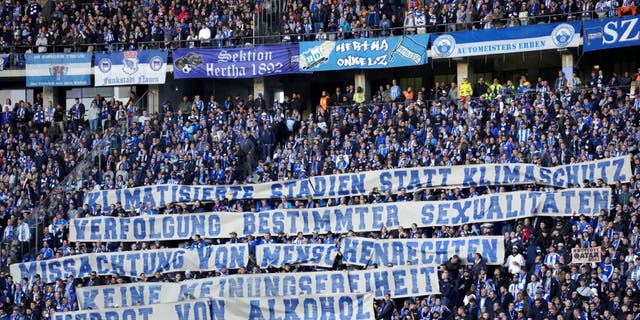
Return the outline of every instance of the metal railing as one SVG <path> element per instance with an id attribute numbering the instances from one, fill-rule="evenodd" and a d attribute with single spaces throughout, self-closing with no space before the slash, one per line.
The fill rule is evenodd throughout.
<path id="1" fill-rule="evenodd" d="M 37 254 L 37 250 L 39 247 L 39 239 L 42 239 L 42 227 L 47 223 L 49 223 L 51 218 L 50 213 L 54 211 L 63 200 L 67 193 L 77 191 L 83 183 L 84 173 L 91 169 L 94 164 L 96 156 L 99 162 L 103 157 L 98 153 L 103 153 L 106 149 L 102 148 L 99 150 L 93 150 L 88 154 L 81 155 L 76 165 L 63 179 L 55 188 L 53 188 L 41 202 L 29 209 L 27 220 L 30 226 L 32 238 L 27 249 L 21 248 L 21 256 L 24 257 L 25 253 L 29 253 L 34 258 Z M 141 95 L 137 98 L 134 104 L 139 111 L 147 109 L 148 90 Z M 118 129 L 123 135 L 137 118 L 137 114 L 130 116 L 123 126 Z M 53 145 L 58 145 L 61 143 L 59 139 Z M 31 243 L 35 243 L 32 247 Z"/>
<path id="2" fill-rule="evenodd" d="M 50 215 L 63 200 L 65 195 L 72 191 L 76 191 L 78 187 L 78 179 L 83 179 L 83 172 L 89 169 L 91 164 L 90 157 L 83 155 L 75 167 L 63 179 L 59 184 L 48 193 L 44 199 L 30 208 L 22 207 L 17 209 L 24 214 L 23 215 L 29 227 L 31 236 L 28 242 L 22 242 L 18 241 L 18 234 L 17 230 L 18 226 L 14 227 L 14 240 L 8 241 L 3 238 L 1 244 L 2 248 L 6 249 L 6 255 L 0 258 L 4 261 L 8 257 L 13 257 L 21 259 L 33 259 L 37 256 L 40 242 L 43 237 L 42 232 L 44 226 L 51 221 L 52 216 Z M 54 142 L 55 148 L 59 147 L 60 141 Z"/>
<path id="3" fill-rule="evenodd" d="M 44 53 L 81 52 L 116 52 L 128 50 L 147 49 L 156 49 L 171 50 L 179 48 L 198 47 L 204 48 L 227 47 L 237 47 L 257 45 L 271 45 L 282 44 L 284 35 L 280 34 L 281 15 L 287 12 L 280 1 L 273 1 L 272 4 L 254 12 L 254 23 L 253 35 L 249 37 L 237 37 L 228 41 L 219 41 L 212 39 L 203 41 L 199 40 L 184 40 L 137 42 L 133 45 L 127 42 L 68 44 L 57 44 L 44 46 Z M 433 34 L 480 29 L 484 26 L 482 21 L 473 21 L 473 22 L 438 24 L 419 26 L 415 25 L 389 28 L 366 28 L 366 34 L 370 37 L 410 34 L 420 30 Z M 22 69 L 25 65 L 24 53 L 29 52 L 39 53 L 38 46 L 32 45 L 7 45 L 0 48 L 0 54 L 7 57 L 4 69 Z M 601 18 L 594 10 L 576 12 L 572 14 L 562 14 L 527 17 L 527 26 L 565 21 L 590 20 L 596 18 Z M 521 25 L 522 18 L 508 18 L 492 20 L 493 29 L 511 27 L 510 22 L 514 21 Z M 288 35 L 292 42 L 315 40 L 317 33 L 305 34 L 292 33 Z M 327 39 L 339 39 L 339 32 L 326 32 Z"/>

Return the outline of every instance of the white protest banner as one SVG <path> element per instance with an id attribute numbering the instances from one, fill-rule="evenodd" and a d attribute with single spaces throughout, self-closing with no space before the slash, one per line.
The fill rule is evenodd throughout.
<path id="1" fill-rule="evenodd" d="M 414 265 L 352 271 L 326 271 L 298 273 L 247 274 L 184 281 L 177 283 L 159 283 L 145 282 L 107 286 L 77 287 L 77 296 L 80 309 L 97 309 L 117 306 L 129 306 L 167 303 L 189 299 L 212 298 L 254 298 L 278 296 L 306 296 L 326 294 L 361 293 L 373 292 L 375 299 L 383 298 L 385 292 L 389 292 L 395 298 L 436 294 L 440 292 L 436 266 L 432 265 Z"/>
<path id="2" fill-rule="evenodd" d="M 602 263 L 601 254 L 601 247 L 597 247 L 581 248 L 572 248 L 571 253 L 571 263 Z"/>
<path id="3" fill-rule="evenodd" d="M 139 306 L 90 310 L 67 312 L 55 312 L 52 316 L 51 320 L 131 320 L 135 319 L 144 320 L 157 320 L 161 319 L 184 320 L 211 320 L 211 311 L 209 299 L 200 299 L 187 301 L 170 303 Z"/>
<path id="4" fill-rule="evenodd" d="M 473 223 L 493 222 L 540 216 L 571 216 L 574 211 L 578 214 L 592 215 L 602 209 L 608 210 L 611 199 L 611 190 L 607 188 L 594 188 L 582 189 L 578 188 L 547 192 L 525 191 L 492 194 L 453 201 L 402 202 L 303 209 L 281 209 L 259 212 L 225 212 L 170 215 L 160 215 L 129 217 L 99 217 L 71 219 L 69 226 L 69 241 L 113 241 L 130 242 L 187 239 L 197 235 L 207 238 L 228 238 L 228 232 L 235 231 L 241 237 L 249 235 L 259 236 L 266 233 L 295 235 L 298 231 L 307 234 L 332 232 L 336 233 L 377 231 L 384 226 L 390 229 L 396 229 L 400 226 L 408 227 L 414 222 L 420 227 L 429 227 L 446 225 L 451 226 Z"/>
<path id="5" fill-rule="evenodd" d="M 333 265 L 338 251 L 337 245 L 329 244 L 264 244 L 256 246 L 256 263 L 260 268 L 271 267 L 281 267 L 285 264 L 298 264 L 308 266 L 316 266 L 330 269 Z"/>
<path id="6" fill-rule="evenodd" d="M 92 191 L 87 194 L 84 203 L 92 207 L 99 203 L 105 208 L 120 201 L 125 210 L 129 211 L 148 204 L 156 208 L 179 202 L 210 201 L 217 199 L 271 199 L 285 196 L 290 199 L 313 197 L 317 199 L 370 194 L 374 188 L 379 188 L 381 192 L 389 191 L 396 193 L 405 187 L 410 192 L 425 188 L 436 188 L 482 186 L 536 184 L 565 188 L 583 184 L 584 180 L 594 181 L 601 179 L 609 185 L 619 181 L 627 183 L 632 175 L 630 157 L 626 156 L 553 167 L 541 167 L 531 164 L 510 163 L 461 166 L 404 168 L 400 169 L 372 171 L 348 174 L 317 176 L 306 179 L 273 182 L 240 186 L 232 185 L 224 186 L 212 185 L 208 186 L 192 185 L 158 185 L 124 189 Z"/>
<path id="7" fill-rule="evenodd" d="M 249 248 L 247 244 L 227 244 L 207 246 L 195 249 L 166 249 L 135 251 L 96 253 L 73 255 L 60 258 L 30 262 L 11 264 L 10 269 L 11 275 L 16 279 L 26 278 L 31 279 L 38 273 L 41 277 L 43 282 L 50 283 L 70 275 L 76 278 L 89 277 L 94 270 L 99 275 L 110 275 L 117 274 L 121 276 L 136 277 L 143 273 L 150 275 L 157 272 L 166 273 L 190 270 L 195 271 L 201 271 L 218 270 L 224 267 L 228 269 L 236 269 L 246 266 L 248 262 Z"/>
<path id="8" fill-rule="evenodd" d="M 504 263 L 504 241 L 502 236 L 479 236 L 474 237 L 431 239 L 424 238 L 414 239 L 374 239 L 354 237 L 348 237 L 342 240 L 341 249 L 343 263 L 363 266 L 376 264 L 381 267 L 390 264 L 395 266 L 402 265 L 437 265 L 445 263 L 454 255 L 458 255 L 463 261 L 473 263 L 473 255 L 477 253 L 481 254 L 486 264 L 491 265 L 500 265 Z"/>
<path id="9" fill-rule="evenodd" d="M 131 211 L 143 205 L 151 204 L 152 207 L 157 208 L 163 207 L 173 203 L 186 202 L 190 202 L 198 200 L 205 201 L 210 201 L 216 199 L 231 199 L 235 200 L 244 199 L 263 199 L 270 198 L 271 194 L 271 190 L 270 185 L 275 183 L 264 183 L 266 184 L 243 185 L 231 185 L 233 186 L 219 185 L 206 186 L 200 185 L 172 185 L 164 184 L 122 189 L 93 191 L 89 192 L 83 202 L 93 207 L 97 204 L 101 204 L 103 208 L 107 208 L 112 204 L 121 203 L 124 210 Z"/>
<path id="10" fill-rule="evenodd" d="M 257 320 L 262 319 L 281 319 L 314 320 L 324 319 L 357 320 L 375 320 L 373 293 L 342 294 L 289 297 L 269 297 L 238 299 L 232 298 L 216 298 L 211 300 L 211 310 L 212 320 L 243 319 Z"/>

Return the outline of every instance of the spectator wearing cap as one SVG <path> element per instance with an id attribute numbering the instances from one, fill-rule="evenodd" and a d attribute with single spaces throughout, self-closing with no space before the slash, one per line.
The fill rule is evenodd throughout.
<path id="1" fill-rule="evenodd" d="M 520 254 L 518 249 L 517 247 L 513 247 L 511 251 L 512 252 L 510 256 L 506 259 L 505 267 L 508 269 L 511 274 L 519 274 L 525 265 L 524 257 Z"/>
<path id="2" fill-rule="evenodd" d="M 516 297 L 518 292 L 520 292 L 526 288 L 526 271 L 522 278 L 520 274 L 514 274 L 510 283 L 508 287 L 508 291 L 514 298 Z"/>

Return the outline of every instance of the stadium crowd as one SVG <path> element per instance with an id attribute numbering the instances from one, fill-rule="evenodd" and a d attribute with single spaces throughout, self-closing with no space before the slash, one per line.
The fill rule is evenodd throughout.
<path id="1" fill-rule="evenodd" d="M 13 53 L 12 66 L 23 66 L 25 52 L 115 51 L 138 49 L 189 47 L 201 46 L 208 47 L 235 46 L 253 42 L 253 36 L 267 36 L 255 32 L 258 15 L 269 16 L 284 42 L 381 36 L 484 28 L 489 29 L 502 27 L 619 16 L 637 13 L 638 0 L 534 0 L 526 1 L 504 0 L 430 1 L 412 0 L 404 2 L 398 0 L 362 1 L 289 1 L 282 3 L 275 1 L 249 1 L 199 0 L 177 1 L 142 0 L 85 2 L 67 1 L 51 1 L 42 6 L 38 0 L 5 1 L 0 4 L 0 53 Z"/>
<path id="2" fill-rule="evenodd" d="M 210 211 L 263 211 L 275 208 L 308 207 L 403 201 L 455 200 L 483 194 L 517 190 L 516 186 L 401 192 L 396 195 L 374 191 L 366 196 L 316 200 L 271 199 L 182 203 L 158 209 L 142 204 L 136 211 L 126 212 L 117 204 L 109 208 L 82 206 L 84 194 L 91 190 L 125 188 L 153 184 L 242 184 L 294 179 L 317 175 L 418 166 L 440 166 L 491 163 L 532 163 L 549 166 L 627 155 L 632 157 L 634 179 L 611 186 L 615 197 L 610 210 L 567 219 L 535 218 L 490 224 L 383 230 L 362 235 L 375 238 L 461 237 L 485 234 L 503 235 L 508 254 L 504 266 L 487 266 L 480 258 L 464 264 L 457 256 L 439 268 L 441 294 L 394 301 L 391 297 L 378 302 L 376 313 L 383 319 L 636 319 L 640 316 L 640 232 L 638 223 L 640 164 L 638 156 L 640 96 L 632 85 L 640 83 L 640 73 L 609 74 L 597 69 L 582 80 L 559 74 L 557 79 L 530 81 L 523 75 L 518 82 L 478 79 L 473 83 L 440 83 L 429 89 L 401 88 L 394 79 L 366 97 L 362 89 L 351 86 L 324 91 L 316 109 L 305 117 L 304 98 L 293 92 L 281 102 L 268 103 L 260 93 L 255 97 L 229 97 L 223 101 L 186 96 L 174 106 L 165 104 L 160 115 L 137 111 L 134 94 L 126 103 L 98 96 L 87 107 L 78 100 L 71 106 L 54 105 L 38 97 L 33 103 L 6 101 L 1 116 L 0 180 L 2 223 L 0 319 L 48 319 L 53 311 L 76 310 L 75 286 L 139 281 L 168 281 L 242 273 L 312 271 L 316 268 L 288 265 L 281 269 L 257 267 L 252 259 L 245 269 L 216 272 L 146 275 L 143 280 L 117 276 L 61 279 L 54 284 L 11 278 L 7 266 L 18 261 L 46 260 L 79 253 L 194 246 L 240 241 L 256 244 L 297 241 L 284 234 L 242 239 L 193 239 L 187 242 L 137 243 L 69 243 L 66 238 L 68 220 L 88 216 L 128 216 Z M 600 265 L 572 264 L 568 253 L 573 247 L 602 246 L 604 259 Z M 340 234 L 315 234 L 298 241 L 312 243 L 337 243 Z M 60 185 L 61 181 L 81 161 L 86 167 L 69 183 Z M 53 210 L 41 208 L 49 193 L 61 192 Z M 600 186 L 600 181 L 584 181 L 583 187 Z M 523 186 L 528 190 L 538 190 L 539 186 Z"/>
<path id="3" fill-rule="evenodd" d="M 465 263 L 455 256 L 439 268 L 441 295 L 395 300 L 389 297 L 377 302 L 376 313 L 380 319 L 640 319 L 640 193 L 639 122 L 640 102 L 640 70 L 619 75 L 596 69 L 581 78 L 559 74 L 556 79 L 474 79 L 473 83 L 440 83 L 431 88 L 401 88 L 395 80 L 368 93 L 352 85 L 325 90 L 315 111 L 306 113 L 306 98 L 292 92 L 281 102 L 266 101 L 264 96 L 230 97 L 220 102 L 214 98 L 188 97 L 165 106 L 159 115 L 137 110 L 135 96 L 126 102 L 97 96 L 91 104 L 61 105 L 37 97 L 33 102 L 5 100 L 0 117 L 0 266 L 0 319 L 49 319 L 54 311 L 77 310 L 75 286 L 139 281 L 169 281 L 225 275 L 218 272 L 149 275 L 134 280 L 115 275 L 85 279 L 65 278 L 53 284 L 11 278 L 7 267 L 16 262 L 48 259 L 82 253 L 201 245 L 200 241 L 151 243 L 68 243 L 67 225 L 71 218 L 90 216 L 126 216 L 211 211 L 262 211 L 278 208 L 309 207 L 402 201 L 455 200 L 490 193 L 517 190 L 521 187 L 497 187 L 390 193 L 373 192 L 366 196 L 316 200 L 275 199 L 182 203 L 159 209 L 144 205 L 129 213 L 116 204 L 110 208 L 82 206 L 84 195 L 91 190 L 124 188 L 153 184 L 234 184 L 267 182 L 346 172 L 409 167 L 521 162 L 550 166 L 625 155 L 632 156 L 634 180 L 611 186 L 615 196 L 610 211 L 563 219 L 537 218 L 486 224 L 380 231 L 362 235 L 374 238 L 463 237 L 484 234 L 504 235 L 508 258 L 503 266 L 488 266 L 480 259 Z M 256 13 L 274 9 L 274 1 L 110 1 L 89 3 L 58 1 L 43 9 L 37 1 L 5 1 L 0 4 L 0 53 L 87 51 L 116 51 L 124 49 L 234 46 L 251 41 Z M 637 14 L 634 0 L 490 1 L 410 1 L 405 5 L 396 0 L 323 2 L 312 0 L 308 3 L 289 2 L 280 22 L 281 41 L 289 42 L 502 27 Z M 242 241 L 255 245 L 273 242 L 337 243 L 340 234 L 315 234 L 300 240 L 283 234 L 244 239 L 203 239 L 209 244 Z M 601 265 L 573 264 L 568 253 L 575 247 L 602 246 L 604 255 Z M 288 265 L 281 269 L 259 269 L 252 260 L 246 268 L 228 273 L 309 272 L 315 268 Z M 584 181 L 583 187 L 599 186 L 599 181 Z M 537 191 L 539 186 L 522 186 Z"/>

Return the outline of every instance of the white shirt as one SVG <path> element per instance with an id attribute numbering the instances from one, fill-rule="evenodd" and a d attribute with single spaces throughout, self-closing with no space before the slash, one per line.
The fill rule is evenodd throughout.
<path id="1" fill-rule="evenodd" d="M 87 111 L 87 117 L 91 120 L 99 119 L 100 113 L 100 109 L 96 106 L 91 106 Z"/>
<path id="2" fill-rule="evenodd" d="M 144 122 L 148 120 L 150 121 L 150 117 L 148 116 L 143 115 L 143 116 L 138 117 L 138 122 L 142 124 L 146 123 Z"/>
<path id="3" fill-rule="evenodd" d="M 55 108 L 53 107 L 49 107 L 45 108 L 45 121 L 50 122 L 54 121 L 53 120 L 53 116 L 55 111 Z"/>
<path id="4" fill-rule="evenodd" d="M 511 255 L 507 258 L 506 265 L 510 273 L 514 274 L 518 274 L 521 272 L 521 268 L 525 265 L 525 261 L 523 256 L 519 253 L 514 256 L 515 255 Z"/>
<path id="5" fill-rule="evenodd" d="M 208 28 L 206 27 L 199 30 L 198 37 L 201 40 L 207 40 L 211 39 L 211 30 Z"/>

